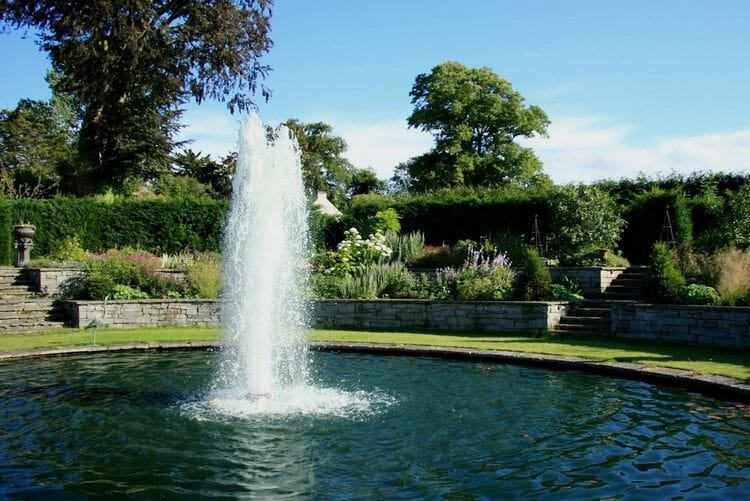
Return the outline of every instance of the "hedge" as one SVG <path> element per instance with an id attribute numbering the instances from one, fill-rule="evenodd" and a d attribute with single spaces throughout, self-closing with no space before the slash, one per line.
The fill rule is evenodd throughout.
<path id="1" fill-rule="evenodd" d="M 12 230 L 13 220 L 11 212 L 11 202 L 0 195 L 0 265 L 9 265 L 13 264 L 14 256 L 12 241 Z"/>
<path id="2" fill-rule="evenodd" d="M 478 240 L 484 237 L 503 233 L 530 236 L 533 228 L 534 216 L 538 215 L 539 226 L 543 237 L 548 234 L 550 217 L 549 213 L 548 194 L 536 192 L 530 193 L 519 192 L 515 193 L 463 193 L 457 192 L 419 195 L 410 197 L 364 196 L 355 196 L 344 215 L 344 227 L 360 227 L 365 220 L 380 210 L 390 207 L 394 208 L 400 216 L 401 232 L 423 231 L 427 244 L 438 245 L 443 243 L 452 244 L 462 239 Z"/>
<path id="3" fill-rule="evenodd" d="M 40 256 L 49 253 L 61 239 L 73 236 L 77 237 L 84 248 L 90 251 L 103 251 L 111 248 L 136 247 L 155 253 L 176 253 L 187 247 L 200 250 L 217 251 L 221 248 L 222 233 L 229 202 L 206 199 L 152 199 L 146 200 L 126 199 L 109 202 L 103 199 L 59 197 L 48 200 L 18 199 L 8 204 L 0 212 L 1 233 L 0 244 L 4 245 L 2 238 L 11 238 L 12 226 L 6 220 L 27 222 L 36 225 L 33 255 Z M 7 255 L 3 262 L 11 265 Z"/>

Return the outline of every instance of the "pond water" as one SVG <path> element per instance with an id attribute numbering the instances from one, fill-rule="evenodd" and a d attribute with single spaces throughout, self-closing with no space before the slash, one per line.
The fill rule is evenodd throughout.
<path id="1" fill-rule="evenodd" d="M 189 351 L 39 359 L 0 363 L 0 497 L 76 498 L 114 494 L 141 498 L 281 496 L 324 499 L 476 497 L 493 498 L 592 498 L 748 497 L 750 493 L 750 410 L 747 406 L 643 383 L 578 373 L 428 358 L 322 353 L 312 353 L 316 385 L 342 401 L 319 412 L 233 413 L 211 404 L 211 383 L 219 356 L 213 352 Z"/>

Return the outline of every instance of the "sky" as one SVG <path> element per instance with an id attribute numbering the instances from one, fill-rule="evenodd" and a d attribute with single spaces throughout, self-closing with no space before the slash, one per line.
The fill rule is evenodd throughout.
<path id="1" fill-rule="evenodd" d="M 524 140 L 544 163 L 544 171 L 558 183 L 585 182 L 601 179 L 717 171 L 750 173 L 750 2 L 746 0 L 529 0 L 525 1 L 477 0 L 462 2 L 443 0 L 275 0 L 272 21 L 273 48 L 263 60 L 274 69 L 264 83 L 273 91 L 268 103 L 258 94 L 258 111 L 263 122 L 275 125 L 291 117 L 307 122 L 325 121 L 349 144 L 345 156 L 357 167 L 372 167 L 381 178 L 388 178 L 397 164 L 429 150 L 434 142 L 429 134 L 407 127 L 406 120 L 412 110 L 409 93 L 416 77 L 444 61 L 458 61 L 470 67 L 487 67 L 508 81 L 525 97 L 527 104 L 540 106 L 551 119 L 548 136 Z M 0 78 L 0 108 L 13 108 L 20 98 L 49 99 L 44 76 L 49 66 L 46 56 L 37 49 L 32 37 L 23 38 L 19 32 L 0 34 L 0 60 L 5 71 Z M 191 139 L 190 149 L 219 157 L 236 148 L 237 132 L 242 116 L 230 115 L 222 102 L 187 105 L 181 139 Z"/>

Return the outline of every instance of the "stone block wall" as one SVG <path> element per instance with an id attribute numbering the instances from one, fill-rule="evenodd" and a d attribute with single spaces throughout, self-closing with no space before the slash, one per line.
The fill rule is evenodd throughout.
<path id="1" fill-rule="evenodd" d="M 75 269 L 55 269 L 45 268 L 43 269 L 29 269 L 28 271 L 35 285 L 36 290 L 49 296 L 57 296 L 61 293 L 61 288 L 68 284 L 73 280 L 81 276 L 82 271 Z"/>
<path id="2" fill-rule="evenodd" d="M 543 333 L 555 327 L 568 308 L 567 302 L 459 302 L 403 300 L 322 300 L 314 302 L 313 309 L 314 327 L 326 328 L 453 331 L 470 331 Z"/>
<path id="3" fill-rule="evenodd" d="M 153 327 L 162 326 L 220 326 L 220 302 L 213 300 L 153 300 L 120 300 L 108 302 L 106 322 L 107 327 L 118 328 Z M 72 327 L 85 328 L 93 319 L 101 319 L 104 315 L 104 303 L 100 301 L 64 301 L 63 304 Z"/>
<path id="4" fill-rule="evenodd" d="M 580 285 L 584 295 L 595 295 L 604 292 L 616 278 L 624 272 L 626 268 L 614 267 L 551 267 L 550 272 L 552 277 L 555 282 L 561 283 L 565 277 L 572 281 L 576 282 Z"/>
<path id="5" fill-rule="evenodd" d="M 629 339 L 652 340 L 684 344 L 734 348 L 750 348 L 750 307 L 721 307 L 678 305 L 655 305 L 630 302 L 626 303 L 613 304 L 611 313 L 612 323 L 612 331 L 616 337 Z"/>
<path id="6" fill-rule="evenodd" d="M 567 303 L 559 302 L 443 302 L 404 300 L 345 300 L 321 300 L 312 303 L 312 323 L 314 327 L 331 328 L 456 331 L 470 331 L 543 333 L 553 328 L 568 308 Z M 140 300 L 136 301 L 109 301 L 107 311 L 107 326 L 117 328 L 163 326 L 169 325 L 184 326 L 220 326 L 220 303 L 212 300 Z M 103 301 L 65 301 L 64 304 L 72 326 L 82 328 L 94 319 L 103 318 Z"/>

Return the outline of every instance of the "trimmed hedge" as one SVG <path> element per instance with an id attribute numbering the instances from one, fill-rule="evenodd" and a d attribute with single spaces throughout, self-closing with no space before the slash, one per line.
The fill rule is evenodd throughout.
<path id="1" fill-rule="evenodd" d="M 229 204 L 225 201 L 205 199 L 152 199 L 148 200 L 126 199 L 109 202 L 93 198 L 58 197 L 48 200 L 18 199 L 12 202 L 4 211 L 0 211 L 0 225 L 10 216 L 11 221 L 21 220 L 35 225 L 37 229 L 34 239 L 34 256 L 46 255 L 65 237 L 76 236 L 84 248 L 90 251 L 104 251 L 111 248 L 136 247 L 154 253 L 176 253 L 187 247 L 200 250 L 219 251 L 221 247 L 222 234 Z M 12 225 L 4 227 L 0 240 L 12 231 Z"/>
<path id="2" fill-rule="evenodd" d="M 501 234 L 530 235 L 533 227 L 534 215 L 538 215 L 541 234 L 548 235 L 549 215 L 548 193 L 481 193 L 443 192 L 401 198 L 372 195 L 355 196 L 345 214 L 343 222 L 346 227 L 360 227 L 370 217 L 379 211 L 391 207 L 397 211 L 400 217 L 401 232 L 405 234 L 417 231 L 424 233 L 426 243 L 431 245 L 452 244 L 463 239 L 479 240 L 492 235 Z"/>
<path id="3" fill-rule="evenodd" d="M 12 230 L 13 222 L 11 211 L 12 206 L 10 201 L 1 196 L 0 197 L 0 265 L 9 265 L 13 264 L 14 259 Z"/>

